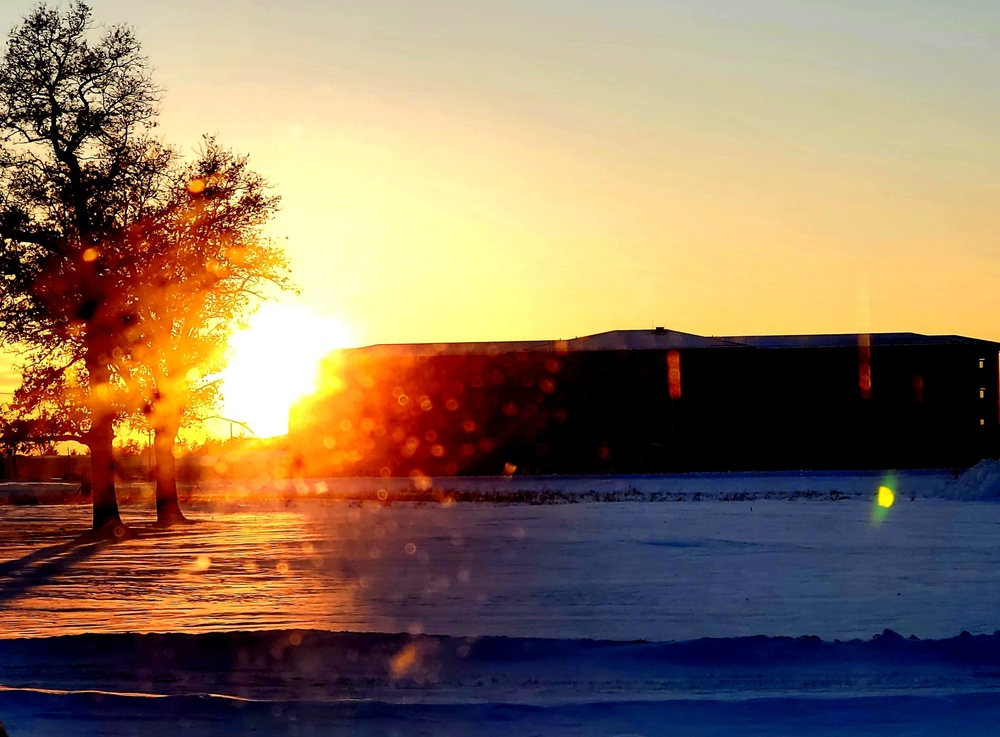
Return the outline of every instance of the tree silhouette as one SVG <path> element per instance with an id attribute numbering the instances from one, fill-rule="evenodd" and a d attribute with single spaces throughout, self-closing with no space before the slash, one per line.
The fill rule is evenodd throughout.
<path id="1" fill-rule="evenodd" d="M 138 280 L 136 338 L 117 363 L 118 373 L 138 402 L 149 428 L 153 430 L 156 461 L 156 501 L 158 521 L 163 525 L 185 520 L 178 505 L 174 456 L 175 438 L 186 417 L 203 415 L 216 404 L 217 383 L 206 379 L 223 368 L 223 351 L 233 330 L 243 322 L 262 297 L 267 284 L 289 289 L 286 260 L 282 251 L 262 237 L 260 230 L 277 208 L 278 199 L 267 192 L 264 180 L 249 169 L 247 159 L 223 149 L 208 137 L 197 161 L 175 174 L 170 201 L 133 231 L 134 249 L 146 253 Z"/>
<path id="2" fill-rule="evenodd" d="M 111 359 L 122 347 L 133 319 L 131 307 L 122 299 L 129 274 L 123 267 L 122 236 L 127 226 L 141 217 L 149 192 L 155 190 L 160 162 L 147 156 L 159 92 L 149 79 L 138 41 L 127 27 L 111 27 L 95 45 L 88 43 L 91 9 L 77 1 L 64 15 L 40 5 L 12 31 L 0 68 L 0 185 L 0 223 L 2 292 L 0 296 L 0 335 L 4 342 L 25 346 L 35 365 L 47 364 L 49 357 L 64 361 L 62 368 L 81 363 L 86 377 L 88 422 L 84 438 L 91 451 L 94 528 L 121 523 L 113 479 L 114 411 L 110 403 Z"/>
<path id="3" fill-rule="evenodd" d="M 180 518 L 173 475 L 173 442 L 185 411 L 212 392 L 200 379 L 218 363 L 218 352 L 237 318 L 246 314 L 261 282 L 288 285 L 282 253 L 260 238 L 260 229 L 278 204 L 243 159 L 208 141 L 195 163 L 184 166 L 175 150 L 153 139 L 159 92 L 149 77 L 140 46 L 129 28 L 114 25 L 92 44 L 90 7 L 75 1 L 64 15 L 41 4 L 12 31 L 0 70 L 0 342 L 22 349 L 26 369 L 14 403 L 23 420 L 18 429 L 52 437 L 77 437 L 91 449 L 94 527 L 122 531 L 113 477 L 114 425 L 130 412 L 144 411 L 157 437 L 157 455 L 164 465 L 158 485 L 158 516 L 164 521 Z"/>

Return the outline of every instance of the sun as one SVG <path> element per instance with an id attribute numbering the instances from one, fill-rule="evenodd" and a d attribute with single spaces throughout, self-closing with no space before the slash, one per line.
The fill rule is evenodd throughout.
<path id="1" fill-rule="evenodd" d="M 248 327 L 234 334 L 230 342 L 231 357 L 227 367 L 222 373 L 222 415 L 233 423 L 215 424 L 215 433 L 252 434 L 262 438 L 287 434 L 289 408 L 298 397 L 313 391 L 320 359 L 331 351 L 349 345 L 352 337 L 344 324 L 335 318 L 319 315 L 303 305 L 266 304 L 252 317 Z"/>

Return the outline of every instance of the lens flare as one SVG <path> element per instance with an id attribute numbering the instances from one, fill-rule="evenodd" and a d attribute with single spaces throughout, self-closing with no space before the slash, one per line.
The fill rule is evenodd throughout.
<path id="1" fill-rule="evenodd" d="M 898 488 L 898 479 L 894 473 L 889 473 L 882 480 L 873 499 L 873 504 L 871 510 L 871 520 L 873 524 L 877 526 L 883 523 L 887 520 L 890 513 L 890 508 L 894 505 L 896 494 L 894 489 Z"/>
<path id="2" fill-rule="evenodd" d="M 254 316 L 248 328 L 235 334 L 231 340 L 232 358 L 222 374 L 223 413 L 225 417 L 244 423 L 260 438 L 287 434 L 289 409 L 297 398 L 314 390 L 320 360 L 330 352 L 349 344 L 351 340 L 348 330 L 336 319 L 318 315 L 305 306 L 264 305 Z"/>

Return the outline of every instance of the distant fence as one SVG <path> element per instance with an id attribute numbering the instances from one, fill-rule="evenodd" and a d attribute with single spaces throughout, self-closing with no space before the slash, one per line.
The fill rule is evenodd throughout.
<path id="1" fill-rule="evenodd" d="M 240 451 L 210 455 L 189 455 L 178 458 L 176 468 L 179 481 L 190 483 L 202 480 L 234 480 L 286 478 L 296 474 L 294 459 L 286 450 L 273 451 Z M 90 476 L 91 460 L 89 455 L 58 455 L 36 456 L 17 455 L 0 457 L 0 480 L 26 482 L 62 480 L 81 480 Z M 116 457 L 116 477 L 122 481 L 152 481 L 153 460 L 149 455 Z"/>
<path id="2" fill-rule="evenodd" d="M 91 465 L 89 455 L 53 455 L 43 456 L 9 455 L 3 457 L 0 466 L 0 479 L 14 481 L 28 481 L 77 480 L 89 477 Z"/>

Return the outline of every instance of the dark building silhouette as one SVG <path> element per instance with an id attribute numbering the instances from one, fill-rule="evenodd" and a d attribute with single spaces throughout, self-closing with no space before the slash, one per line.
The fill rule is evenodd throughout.
<path id="1" fill-rule="evenodd" d="M 323 389 L 292 408 L 289 444 L 301 459 L 302 473 L 313 475 L 632 473 L 800 469 L 961 468 L 996 455 L 1000 431 L 998 343 L 956 336 L 928 336 L 910 333 L 721 337 L 705 337 L 658 328 L 644 331 L 615 331 L 566 341 L 385 345 L 336 352 L 325 361 Z"/>

